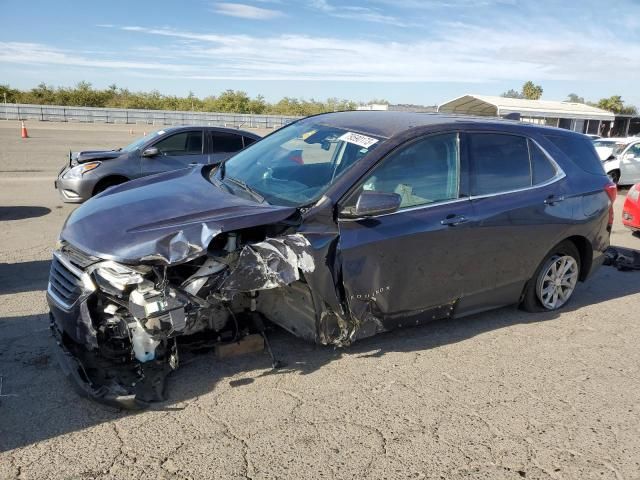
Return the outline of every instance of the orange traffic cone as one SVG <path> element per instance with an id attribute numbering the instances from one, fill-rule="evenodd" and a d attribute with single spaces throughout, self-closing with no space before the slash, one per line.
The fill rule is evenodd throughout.
<path id="1" fill-rule="evenodd" d="M 21 137 L 24 138 L 29 138 L 25 125 L 23 120 L 21 123 Z"/>

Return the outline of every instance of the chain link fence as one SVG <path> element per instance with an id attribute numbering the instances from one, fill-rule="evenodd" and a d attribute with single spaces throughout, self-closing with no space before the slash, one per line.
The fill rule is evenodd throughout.
<path id="1" fill-rule="evenodd" d="M 253 128 L 276 129 L 288 124 L 300 118 L 291 116 L 242 114 L 205 112 L 127 109 L 40 105 L 0 103 L 0 119 L 11 120 L 30 120 L 64 122 L 106 123 L 121 124 L 170 125 L 199 125 L 222 126 L 240 128 Z"/>

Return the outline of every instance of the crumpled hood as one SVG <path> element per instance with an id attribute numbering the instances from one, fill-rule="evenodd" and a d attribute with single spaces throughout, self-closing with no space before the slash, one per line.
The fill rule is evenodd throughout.
<path id="1" fill-rule="evenodd" d="M 76 164 L 85 163 L 90 161 L 101 160 L 107 160 L 117 158 L 126 153 L 126 152 L 115 150 L 89 150 L 91 151 L 71 152 L 71 161 Z"/>
<path id="2" fill-rule="evenodd" d="M 204 177 L 203 170 L 208 171 L 207 167 L 197 166 L 190 169 L 184 169 L 142 178 L 112 188 L 86 202 L 72 213 L 67 220 L 60 237 L 88 254 L 129 264 L 141 263 L 172 264 L 186 262 L 204 254 L 211 240 L 219 233 L 277 222 L 285 219 L 296 212 L 295 208 L 260 204 L 231 194 L 221 190 Z"/>

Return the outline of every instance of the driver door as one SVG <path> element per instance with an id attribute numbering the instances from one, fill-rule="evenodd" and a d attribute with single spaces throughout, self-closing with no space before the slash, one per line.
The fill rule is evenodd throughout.
<path id="1" fill-rule="evenodd" d="M 339 219 L 340 238 L 339 243 L 344 288 L 351 315 L 363 323 L 359 336 L 369 336 L 381 330 L 416 324 L 450 315 L 456 301 L 465 293 L 464 272 L 473 262 L 473 247 L 471 237 L 468 233 L 472 208 L 469 200 L 460 195 L 461 169 L 458 132 L 423 137 L 395 151 L 380 163 L 364 180 L 356 192 L 350 196 L 341 209 L 355 205 L 360 192 L 366 190 L 399 194 L 401 198 L 400 208 L 396 212 L 352 220 L 344 218 Z"/>
<path id="2" fill-rule="evenodd" d="M 206 157 L 203 148 L 203 133 L 201 129 L 195 129 L 180 132 L 173 134 L 159 140 L 151 146 L 158 149 L 158 155 L 151 157 L 143 157 L 141 170 L 143 175 L 147 175 L 184 168 L 196 163 L 206 163 Z"/>

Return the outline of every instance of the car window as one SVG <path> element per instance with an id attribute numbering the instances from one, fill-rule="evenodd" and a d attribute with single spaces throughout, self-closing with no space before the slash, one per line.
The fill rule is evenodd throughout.
<path id="1" fill-rule="evenodd" d="M 472 170 L 471 179 L 471 195 L 484 195 L 509 191 L 531 186 L 531 170 L 527 142 L 526 138 L 515 135 L 484 133 L 469 133 L 468 139 Z"/>
<path id="2" fill-rule="evenodd" d="M 637 158 L 640 158 L 640 143 L 636 143 L 638 144 L 633 145 L 628 149 L 627 154 L 631 153 L 632 154 Z"/>
<path id="3" fill-rule="evenodd" d="M 556 169 L 538 146 L 533 141 L 529 140 L 529 150 L 531 162 L 532 180 L 532 185 L 537 185 L 548 181 L 556 175 Z"/>
<path id="4" fill-rule="evenodd" d="M 459 181 L 459 158 L 458 137 L 457 133 L 451 133 L 426 137 L 398 150 L 385 159 L 363 182 L 362 189 L 373 191 L 398 194 L 401 198 L 400 208 L 404 208 L 428 204 L 457 198 Z"/>
<path id="5" fill-rule="evenodd" d="M 251 137 L 244 136 L 243 138 L 244 146 L 245 148 L 250 145 L 254 143 L 257 140 Z"/>
<path id="6" fill-rule="evenodd" d="M 175 134 L 161 140 L 153 145 L 157 148 L 162 155 L 177 156 L 202 154 L 202 131 L 187 131 Z"/>
<path id="7" fill-rule="evenodd" d="M 223 132 L 212 132 L 212 153 L 233 153 L 243 149 L 243 140 L 241 135 Z"/>
<path id="8" fill-rule="evenodd" d="M 578 135 L 544 135 L 550 141 L 574 163 L 586 172 L 597 174 L 605 174 L 600 158 L 596 152 L 592 142 L 588 138 Z"/>

